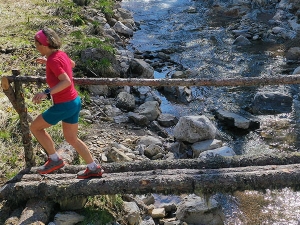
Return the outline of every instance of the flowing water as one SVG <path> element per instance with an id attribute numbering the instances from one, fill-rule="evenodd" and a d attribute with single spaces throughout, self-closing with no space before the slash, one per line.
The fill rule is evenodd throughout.
<path id="1" fill-rule="evenodd" d="M 122 7 L 132 12 L 135 21 L 140 23 L 140 29 L 135 32 L 127 48 L 133 51 L 137 50 L 141 52 L 170 50 L 172 60 L 197 73 L 198 78 L 227 78 L 250 77 L 266 77 L 290 73 L 294 69 L 289 67 L 282 53 L 281 45 L 270 44 L 257 42 L 251 45 L 251 48 L 238 48 L 231 44 L 234 40 L 230 33 L 226 32 L 226 28 L 237 21 L 231 18 L 221 18 L 210 16 L 208 1 L 172 0 L 122 0 Z M 211 111 L 219 108 L 235 112 L 240 112 L 250 104 L 256 92 L 267 90 L 297 95 L 297 87 L 277 85 L 278 86 L 252 87 L 243 88 L 239 87 L 193 87 L 193 94 L 194 100 L 188 104 L 184 104 L 169 100 L 166 96 L 161 95 L 162 103 L 161 108 L 164 113 L 170 113 L 177 116 L 205 114 L 212 118 Z M 298 204 L 298 193 L 287 188 L 281 191 L 268 191 L 264 194 L 257 192 L 245 192 L 249 201 L 263 195 L 265 205 L 261 208 L 253 203 L 253 207 L 260 208 L 259 214 L 263 219 L 259 222 L 250 223 L 258 215 L 248 215 L 245 221 L 245 212 L 241 212 L 237 198 L 230 195 L 223 195 L 218 197 L 226 215 L 226 224 L 298 224 L 298 216 L 300 209 L 300 201 Z M 266 141 L 261 132 L 255 131 L 239 135 L 217 124 L 222 140 L 238 154 L 257 154 L 264 153 L 275 154 L 283 149 L 297 150 L 299 141 L 298 114 L 294 109 L 293 113 L 268 116 L 260 116 L 266 123 L 261 125 L 267 127 L 276 124 L 291 122 L 294 126 L 279 130 L 277 135 L 286 138 Z M 167 66 L 155 72 L 155 78 L 165 78 L 174 68 Z"/>

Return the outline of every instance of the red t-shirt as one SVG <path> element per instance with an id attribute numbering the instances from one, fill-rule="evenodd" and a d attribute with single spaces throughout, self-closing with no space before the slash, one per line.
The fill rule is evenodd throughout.
<path id="1" fill-rule="evenodd" d="M 58 50 L 50 55 L 47 59 L 46 68 L 46 81 L 50 88 L 52 88 L 53 87 L 61 81 L 57 77 L 65 72 L 69 77 L 72 83 L 70 86 L 59 92 L 52 95 L 53 101 L 55 104 L 60 103 L 67 102 L 75 99 L 78 95 L 78 94 L 74 86 L 73 77 L 73 73 L 72 68 L 71 61 L 67 54 L 64 52 L 60 50 Z"/>

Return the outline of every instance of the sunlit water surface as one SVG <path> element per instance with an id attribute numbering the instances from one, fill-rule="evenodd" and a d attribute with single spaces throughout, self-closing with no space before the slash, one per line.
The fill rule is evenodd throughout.
<path id="1" fill-rule="evenodd" d="M 171 0 L 122 0 L 122 7 L 128 9 L 133 13 L 135 21 L 139 22 L 141 29 L 135 32 L 128 47 L 129 50 L 150 51 L 157 51 L 168 49 L 175 51 L 171 55 L 172 60 L 181 64 L 185 67 L 197 72 L 199 78 L 227 78 L 250 77 L 264 77 L 280 75 L 288 67 L 279 46 L 263 43 L 255 43 L 249 48 L 237 48 L 232 45 L 234 39 L 225 29 L 236 21 L 225 18 L 210 18 L 207 1 Z M 205 114 L 213 119 L 211 111 L 219 108 L 235 112 L 248 106 L 251 102 L 256 92 L 267 90 L 297 95 L 297 87 L 293 89 L 289 86 L 282 86 L 253 87 L 242 88 L 238 87 L 193 87 L 193 95 L 195 100 L 188 104 L 184 104 L 172 101 L 158 92 L 162 100 L 161 110 L 165 113 L 170 113 L 177 116 Z M 238 154 L 257 154 L 264 153 L 275 154 L 282 149 L 297 150 L 299 146 L 299 137 L 298 112 L 296 108 L 293 113 L 271 116 L 260 116 L 268 121 L 265 127 L 270 123 L 275 123 L 285 120 L 292 121 L 293 127 L 285 130 L 281 130 L 279 135 L 284 136 L 290 135 L 289 140 L 281 140 L 276 143 L 272 140 L 268 142 L 257 130 L 242 135 L 238 135 L 227 130 L 215 122 L 218 127 L 222 140 Z M 282 191 L 267 191 L 262 197 L 271 201 L 261 211 L 262 215 L 268 214 L 265 221 L 258 224 L 298 224 L 298 217 L 300 208 L 299 193 L 286 188 Z M 226 224 L 255 224 L 245 218 L 244 213 L 240 211 L 238 199 L 230 195 L 220 195 L 218 198 L 223 207 L 227 219 Z M 155 78 L 164 78 L 173 68 L 166 67 L 160 72 L 155 72 Z M 245 192 L 251 200 L 251 195 L 257 195 L 259 192 Z M 188 13 L 191 7 L 197 10 L 193 13 Z"/>

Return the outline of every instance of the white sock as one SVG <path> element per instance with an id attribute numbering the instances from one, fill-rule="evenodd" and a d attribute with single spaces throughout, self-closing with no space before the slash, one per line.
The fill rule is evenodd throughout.
<path id="1" fill-rule="evenodd" d="M 92 163 L 87 164 L 87 167 L 90 168 L 88 169 L 93 171 L 97 169 L 97 165 L 94 160 Z"/>
<path id="2" fill-rule="evenodd" d="M 52 161 L 58 161 L 59 159 L 59 157 L 57 153 L 56 153 L 49 155 L 49 156 Z"/>

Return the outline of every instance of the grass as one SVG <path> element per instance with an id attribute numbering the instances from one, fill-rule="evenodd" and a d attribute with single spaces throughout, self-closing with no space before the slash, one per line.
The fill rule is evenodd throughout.
<path id="1" fill-rule="evenodd" d="M 78 223 L 78 225 L 97 225 L 106 224 L 114 220 L 114 219 L 117 215 L 116 211 L 120 215 L 122 210 L 121 210 L 123 202 L 121 195 L 105 195 L 101 196 L 98 196 L 90 197 L 87 204 L 85 208 L 78 212 L 85 215 L 85 220 L 82 222 Z"/>

